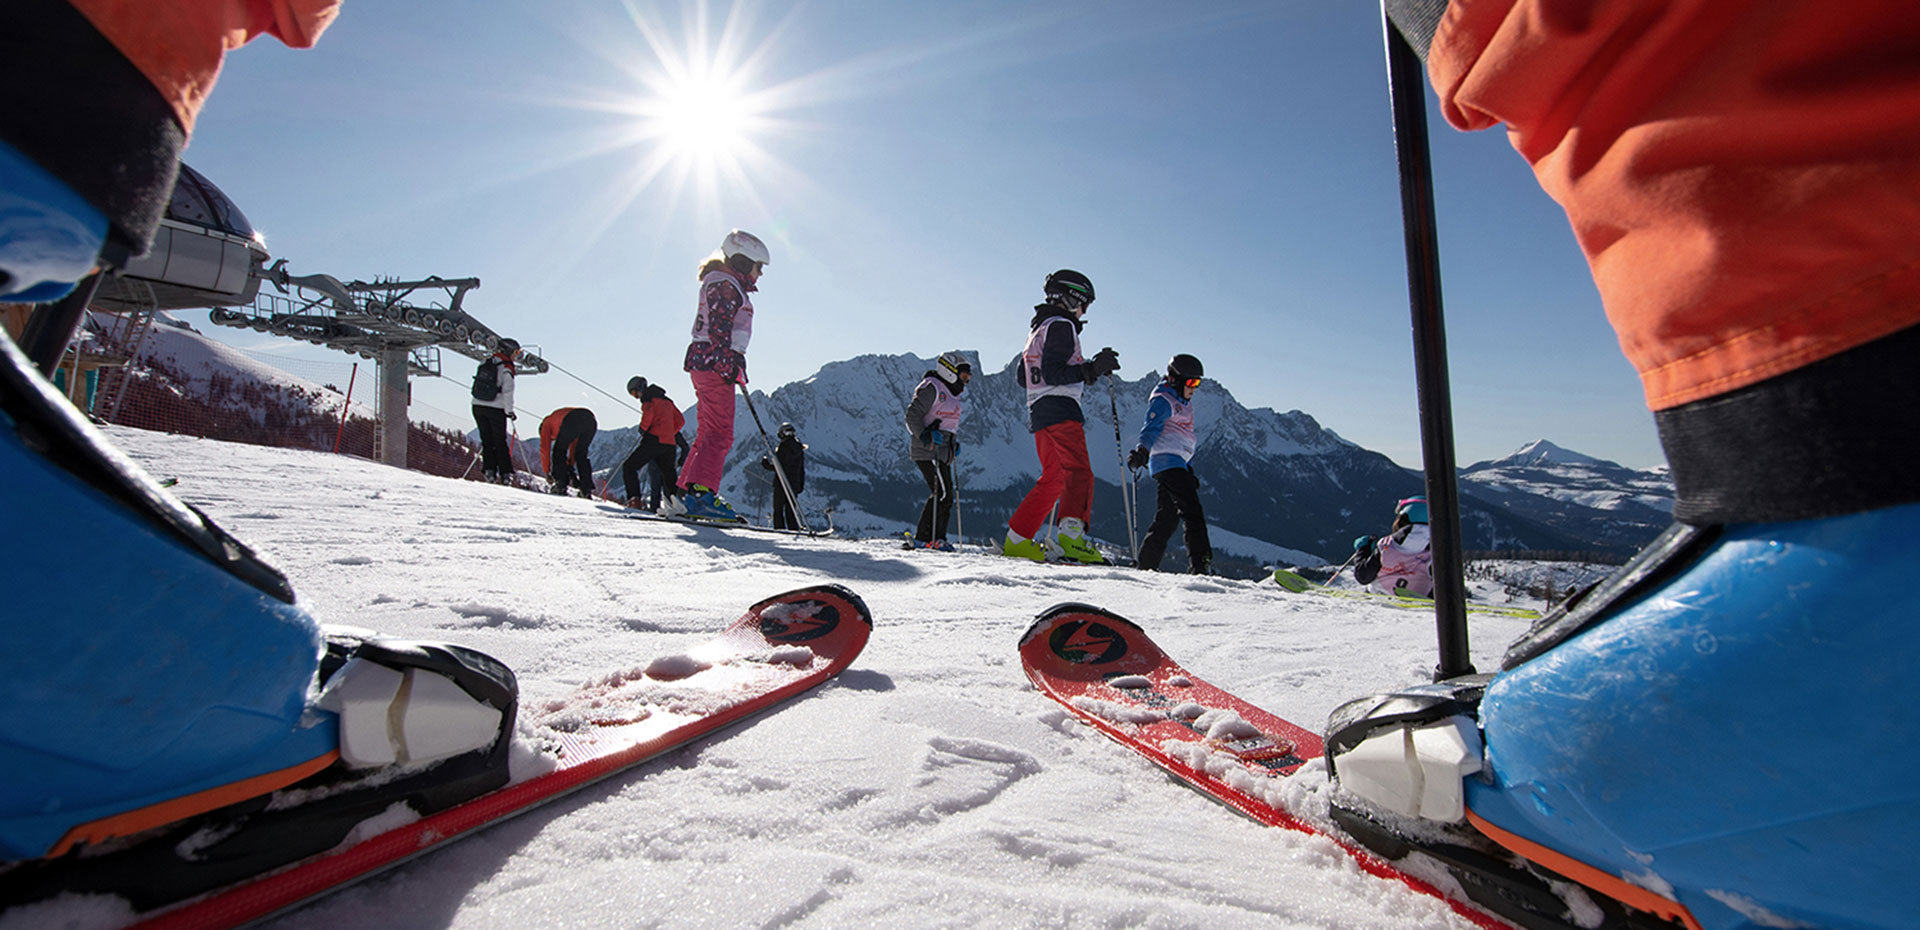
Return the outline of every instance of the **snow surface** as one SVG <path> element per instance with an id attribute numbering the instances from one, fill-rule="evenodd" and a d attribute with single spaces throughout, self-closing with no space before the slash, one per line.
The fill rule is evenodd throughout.
<path id="1" fill-rule="evenodd" d="M 903 552 L 893 540 L 803 539 L 618 518 L 604 504 L 441 478 L 341 457 L 111 427 L 108 435 L 157 476 L 179 478 L 175 491 L 283 568 L 322 621 L 476 646 L 514 667 L 529 708 L 659 656 L 682 656 L 762 597 L 811 583 L 841 582 L 863 596 L 877 623 L 866 653 L 835 680 L 777 710 L 271 921 L 271 928 L 958 927 L 1454 928 L 1472 926 L 1442 902 L 1362 872 L 1328 840 L 1251 822 L 1187 789 L 1034 691 L 1019 669 L 1016 640 L 1039 611 L 1064 600 L 1098 603 L 1137 621 L 1192 672 L 1316 731 L 1344 699 L 1427 679 L 1435 660 L 1431 619 L 1420 611 L 1286 592 L 1271 584 L 1083 566 L 1046 566 L 982 553 Z M 97 899 L 67 900 L 11 914 L 0 925 L 106 927 L 127 915 Z M 1488 670 L 1526 621 L 1474 616 L 1475 663 Z M 1324 780 L 1318 762 L 1293 777 Z"/>

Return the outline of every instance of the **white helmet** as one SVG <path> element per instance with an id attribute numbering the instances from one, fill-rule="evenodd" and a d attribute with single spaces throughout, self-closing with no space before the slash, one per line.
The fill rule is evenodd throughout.
<path id="1" fill-rule="evenodd" d="M 950 385 L 955 383 L 959 380 L 959 376 L 963 371 L 971 374 L 971 366 L 966 357 L 957 351 L 950 351 L 939 356 L 936 363 L 935 374 Z"/>
<path id="2" fill-rule="evenodd" d="M 735 229 L 728 234 L 720 249 L 723 259 L 730 259 L 736 255 L 743 255 L 749 260 L 761 265 L 770 265 L 769 253 L 764 243 L 757 237 L 747 232 Z"/>

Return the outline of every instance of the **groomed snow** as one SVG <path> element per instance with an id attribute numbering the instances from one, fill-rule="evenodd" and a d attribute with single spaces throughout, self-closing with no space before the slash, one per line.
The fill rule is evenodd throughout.
<path id="1" fill-rule="evenodd" d="M 1019 669 L 1015 641 L 1039 611 L 1062 600 L 1099 603 L 1140 623 L 1189 670 L 1316 731 L 1336 704 L 1366 692 L 1425 680 L 1434 665 L 1432 618 L 1418 611 L 1285 592 L 1270 584 L 1103 568 L 1044 566 L 987 554 L 971 544 L 956 554 L 900 551 L 896 540 L 811 540 L 618 518 L 603 504 L 422 475 L 353 459 L 114 428 L 109 436 L 157 476 L 179 478 L 177 492 L 286 570 L 306 604 L 324 620 L 487 650 L 517 670 L 525 706 L 538 706 L 590 681 L 688 651 L 765 595 L 829 580 L 852 587 L 871 606 L 877 626 L 867 651 L 838 679 L 764 716 L 269 922 L 272 928 L 955 927 L 1455 928 L 1472 926 L 1440 902 L 1361 872 L 1329 840 L 1254 824 L 1188 790 L 1032 690 Z M 97 900 L 64 902 L 0 919 L 0 925 L 104 926 L 125 915 Z M 1525 620 L 1474 617 L 1475 662 L 1488 670 Z M 1296 778 L 1321 779 L 1317 763 Z"/>

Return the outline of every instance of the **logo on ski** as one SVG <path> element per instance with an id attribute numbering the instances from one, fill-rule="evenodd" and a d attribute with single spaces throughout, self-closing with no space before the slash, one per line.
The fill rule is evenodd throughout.
<path id="1" fill-rule="evenodd" d="M 1124 637 L 1106 624 L 1090 621 L 1073 621 L 1057 626 L 1050 635 L 1049 645 L 1054 654 L 1069 662 L 1077 664 L 1105 664 L 1121 659 L 1127 651 Z"/>
<path id="2" fill-rule="evenodd" d="M 838 626 L 840 618 L 838 610 L 826 602 L 808 600 L 775 605 L 764 610 L 760 616 L 760 632 L 771 642 L 791 643 L 812 640 L 828 635 Z"/>

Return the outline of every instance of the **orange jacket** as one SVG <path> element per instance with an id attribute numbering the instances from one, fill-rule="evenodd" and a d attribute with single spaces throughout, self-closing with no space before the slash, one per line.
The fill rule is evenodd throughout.
<path id="1" fill-rule="evenodd" d="M 242 46 L 262 32 L 273 35 L 292 48 L 310 48 L 338 13 L 339 0 L 69 0 L 74 7 L 153 83 L 170 104 L 183 129 L 190 135 L 198 112 L 215 83 L 225 52 Z"/>
<path id="2" fill-rule="evenodd" d="M 1790 0 L 1607 0 L 1454 0 L 1435 31 L 1427 68 L 1448 122 L 1467 130 L 1507 124 L 1511 144 L 1531 163 L 1541 184 L 1565 209 L 1625 352 L 1640 374 L 1649 406 L 1660 411 L 1758 382 L 1920 323 L 1920 42 L 1920 4 L 1912 0 L 1863 0 L 1827 7 Z"/>
<path id="3" fill-rule="evenodd" d="M 543 419 L 539 428 L 541 463 L 543 473 L 552 474 L 552 447 L 568 414 L 580 408 L 562 407 L 554 411 Z M 578 450 L 570 446 L 567 452 L 569 457 L 573 456 Z M 576 439 L 572 446 L 579 446 Z"/>
<path id="4" fill-rule="evenodd" d="M 647 400 L 643 405 L 643 412 L 640 428 L 642 433 L 651 434 L 661 442 L 667 445 L 676 445 L 675 437 L 684 426 L 685 422 L 684 416 L 670 400 L 664 397 L 655 397 Z"/>

